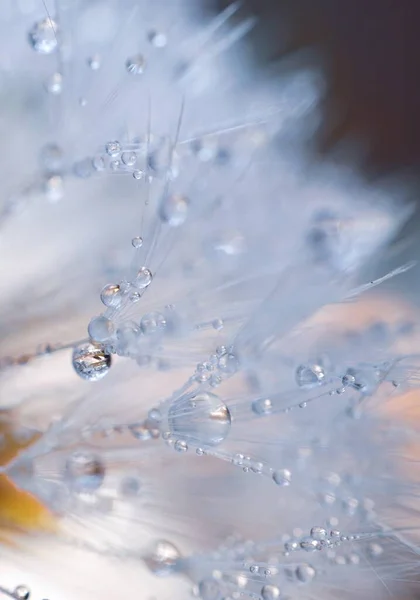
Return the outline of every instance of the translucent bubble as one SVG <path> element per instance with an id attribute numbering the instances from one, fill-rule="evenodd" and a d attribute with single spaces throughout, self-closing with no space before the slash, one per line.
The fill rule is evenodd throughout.
<path id="1" fill-rule="evenodd" d="M 282 470 L 277 470 L 273 472 L 272 477 L 273 481 L 278 485 L 284 487 L 289 486 L 291 482 L 292 477 L 292 473 L 287 469 L 280 469 Z"/>
<path id="2" fill-rule="evenodd" d="M 120 286 L 117 284 L 107 284 L 102 290 L 100 296 L 102 302 L 105 306 L 110 307 L 116 308 L 120 306 L 122 301 L 123 295 Z"/>
<path id="3" fill-rule="evenodd" d="M 308 564 L 302 564 L 297 567 L 295 572 L 296 576 L 297 579 L 302 583 L 310 583 L 314 578 L 316 574 L 316 572 L 315 568 Z"/>
<path id="4" fill-rule="evenodd" d="M 106 144 L 105 148 L 106 152 L 109 156 L 114 157 L 118 156 L 121 152 L 121 146 L 119 142 L 117 141 L 111 141 Z"/>
<path id="5" fill-rule="evenodd" d="M 323 366 L 319 364 L 314 364 L 312 365 L 301 365 L 297 368 L 296 373 L 296 381 L 299 387 L 303 388 L 308 389 L 315 387 L 322 384 L 325 380 L 326 375 L 325 370 Z"/>
<path id="6" fill-rule="evenodd" d="M 132 166 L 136 163 L 137 157 L 136 153 L 134 152 L 123 152 L 121 158 L 122 162 L 127 166 Z"/>
<path id="7" fill-rule="evenodd" d="M 140 237 L 134 237 L 132 240 L 132 246 L 137 249 L 142 247 L 143 243 L 143 239 Z"/>
<path id="8" fill-rule="evenodd" d="M 367 395 L 371 394 L 375 391 L 380 380 L 380 375 L 373 367 L 370 369 L 362 369 L 348 368 L 342 379 L 342 383 L 344 387 L 350 387 Z"/>
<path id="9" fill-rule="evenodd" d="M 134 497 L 140 494 L 141 485 L 139 479 L 135 477 L 128 476 L 124 477 L 121 483 L 120 490 L 121 495 L 127 497 Z"/>
<path id="10" fill-rule="evenodd" d="M 151 31 L 148 36 L 149 40 L 154 47 L 158 48 L 162 48 L 166 46 L 167 44 L 167 38 L 165 34 L 154 31 Z"/>
<path id="11" fill-rule="evenodd" d="M 101 66 L 101 59 L 100 55 L 96 54 L 91 57 L 88 58 L 87 63 L 90 68 L 95 71 L 99 69 Z"/>
<path id="12" fill-rule="evenodd" d="M 166 319 L 164 315 L 158 312 L 151 312 L 144 315 L 140 322 L 140 327 L 143 333 L 147 335 L 151 335 L 165 330 L 167 324 Z"/>
<path id="13" fill-rule="evenodd" d="M 168 576 L 175 572 L 177 562 L 181 556 L 179 551 L 175 545 L 165 540 L 162 540 L 157 542 L 153 551 L 148 555 L 144 557 L 144 561 L 151 572 L 158 576 Z"/>
<path id="14" fill-rule="evenodd" d="M 113 322 L 109 319 L 103 316 L 99 316 L 91 319 L 91 320 L 88 326 L 88 332 L 91 339 L 97 342 L 106 342 L 113 336 L 114 332 L 114 326 Z"/>
<path id="15" fill-rule="evenodd" d="M 220 444 L 227 436 L 231 427 L 231 416 L 229 410 L 223 402 L 215 394 L 207 392 L 200 392 L 195 395 L 184 396 L 174 401 L 169 410 L 168 417 L 169 428 L 172 435 L 195 441 L 202 445 L 206 444 L 212 446 Z"/>
<path id="16" fill-rule="evenodd" d="M 182 440 L 177 440 L 174 445 L 174 449 L 178 452 L 182 453 L 187 451 L 188 449 L 188 445 L 186 441 Z"/>
<path id="17" fill-rule="evenodd" d="M 99 489 L 103 482 L 105 477 L 105 467 L 100 458 L 96 455 L 87 451 L 73 453 L 66 462 L 65 475 L 70 486 L 77 492 L 93 492 Z"/>
<path id="18" fill-rule="evenodd" d="M 111 366 L 112 360 L 111 355 L 103 350 L 101 347 L 92 343 L 84 343 L 74 348 L 72 356 L 72 364 L 77 374 L 83 379 L 90 381 L 96 381 L 104 377 L 108 372 Z"/>
<path id="19" fill-rule="evenodd" d="M 122 163 L 118 160 L 117 159 L 110 161 L 110 165 L 109 165 L 111 170 L 116 171 L 120 168 L 121 164 Z"/>
<path id="20" fill-rule="evenodd" d="M 153 276 L 151 272 L 148 268 L 144 267 L 140 267 L 142 268 L 138 271 L 136 278 L 132 284 L 136 287 L 140 289 L 144 289 L 148 287 L 151 283 L 153 278 Z"/>
<path id="21" fill-rule="evenodd" d="M 205 579 L 200 581 L 198 587 L 199 594 L 202 600 L 220 600 L 222 595 L 221 593 L 220 584 L 214 579 Z"/>
<path id="22" fill-rule="evenodd" d="M 45 88 L 48 93 L 55 95 L 61 94 L 62 90 L 63 78 L 61 73 L 57 72 L 51 75 L 45 82 Z"/>
<path id="23" fill-rule="evenodd" d="M 127 72 L 133 75 L 140 75 L 144 72 L 145 64 L 145 58 L 140 54 L 127 58 L 125 65 Z"/>
<path id="24" fill-rule="evenodd" d="M 144 175 L 143 171 L 137 169 L 133 171 L 133 178 L 137 180 L 141 180 L 142 179 Z"/>
<path id="25" fill-rule="evenodd" d="M 321 547 L 320 542 L 310 537 L 308 537 L 303 539 L 300 543 L 300 548 L 308 552 L 313 552 L 320 549 Z"/>
<path id="26" fill-rule="evenodd" d="M 218 362 L 218 366 L 221 371 L 227 374 L 234 374 L 238 370 L 239 364 L 238 360 L 234 354 L 230 353 L 227 353 L 219 357 Z"/>
<path id="27" fill-rule="evenodd" d="M 377 558 L 383 554 L 383 547 L 377 543 L 370 543 L 368 546 L 368 552 L 369 556 L 373 558 Z"/>
<path id="28" fill-rule="evenodd" d="M 63 152 L 61 148 L 56 144 L 46 144 L 42 149 L 40 154 L 40 158 L 42 165 L 48 172 L 53 173 L 57 173 L 62 169 L 63 165 Z"/>
<path id="29" fill-rule="evenodd" d="M 260 398 L 253 401 L 251 407 L 253 412 L 258 415 L 267 415 L 271 414 L 272 410 L 272 401 L 268 398 Z"/>
<path id="30" fill-rule="evenodd" d="M 177 227 L 183 224 L 187 218 L 189 206 L 189 200 L 181 195 L 175 194 L 165 196 L 161 204 L 159 214 L 162 221 L 173 227 Z"/>
<path id="31" fill-rule="evenodd" d="M 327 538 L 328 533 L 326 529 L 322 527 L 318 526 L 313 526 L 310 532 L 310 535 L 313 539 L 318 540 L 323 540 Z"/>
<path id="32" fill-rule="evenodd" d="M 280 594 L 280 590 L 277 586 L 269 584 L 268 585 L 264 585 L 261 590 L 261 595 L 263 599 L 264 600 L 276 600 L 279 598 Z"/>
<path id="33" fill-rule="evenodd" d="M 58 31 L 59 29 L 57 23 L 48 17 L 34 24 L 28 35 L 29 42 L 32 48 L 37 52 L 41 54 L 50 54 L 55 51 L 58 45 Z"/>
<path id="34" fill-rule="evenodd" d="M 55 174 L 57 175 L 52 175 L 46 178 L 44 186 L 46 196 L 50 202 L 56 202 L 62 199 L 64 192 L 64 184 L 63 179 L 61 175 Z"/>
<path id="35" fill-rule="evenodd" d="M 29 600 L 30 596 L 30 590 L 27 586 L 23 585 L 19 585 L 21 586 L 16 587 L 13 593 L 13 597 L 17 600 Z"/>

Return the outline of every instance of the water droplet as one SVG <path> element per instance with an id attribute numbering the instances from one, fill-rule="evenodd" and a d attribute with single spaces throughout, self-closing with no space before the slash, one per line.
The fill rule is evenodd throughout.
<path id="1" fill-rule="evenodd" d="M 326 529 L 322 527 L 318 526 L 313 526 L 310 532 L 311 539 L 312 538 L 316 540 L 323 540 L 327 538 L 328 533 Z"/>
<path id="2" fill-rule="evenodd" d="M 383 547 L 377 543 L 370 543 L 368 546 L 368 552 L 369 556 L 373 558 L 377 558 L 383 554 Z"/>
<path id="3" fill-rule="evenodd" d="M 273 481 L 278 485 L 282 487 L 285 487 L 290 485 L 292 477 L 292 473 L 287 469 L 280 469 L 282 470 L 277 470 L 273 472 L 272 477 Z"/>
<path id="4" fill-rule="evenodd" d="M 344 387 L 351 387 L 356 390 L 361 392 L 366 395 L 372 394 L 376 389 L 380 378 L 374 368 L 370 369 L 362 369 L 348 368 L 342 379 L 342 383 Z"/>
<path id="5" fill-rule="evenodd" d="M 151 284 L 153 277 L 152 273 L 149 269 L 145 267 L 141 267 L 137 274 L 137 275 L 133 283 L 133 285 L 139 289 L 145 289 Z"/>
<path id="6" fill-rule="evenodd" d="M 301 549 L 306 551 L 308 552 L 312 552 L 320 549 L 321 547 L 320 542 L 310 537 L 308 537 L 301 540 L 300 545 Z"/>
<path id="7" fill-rule="evenodd" d="M 301 365 L 297 368 L 296 373 L 296 381 L 298 386 L 306 389 L 310 389 L 317 386 L 322 384 L 325 380 L 325 372 L 324 367 L 320 364 L 315 364 L 311 365 Z"/>
<path id="8" fill-rule="evenodd" d="M 140 327 L 142 331 L 145 335 L 152 335 L 165 330 L 167 323 L 164 315 L 158 312 L 151 312 L 143 316 L 140 322 Z"/>
<path id="9" fill-rule="evenodd" d="M 236 373 L 239 368 L 239 362 L 235 355 L 231 353 L 227 353 L 219 357 L 218 362 L 218 366 L 221 371 L 227 374 L 232 374 Z"/>
<path id="10" fill-rule="evenodd" d="M 253 412 L 258 415 L 267 415 L 271 414 L 272 410 L 272 401 L 268 398 L 259 398 L 255 400 L 252 403 L 251 407 Z"/>
<path id="11" fill-rule="evenodd" d="M 335 529 L 330 531 L 330 538 L 333 540 L 338 540 L 341 536 L 341 532 L 339 530 L 335 530 Z"/>
<path id="12" fill-rule="evenodd" d="M 172 574 L 176 569 L 176 565 L 181 556 L 179 550 L 171 543 L 165 540 L 162 540 L 157 542 L 155 547 L 152 553 L 144 557 L 144 561 L 151 572 L 158 576 L 167 576 Z"/>
<path id="13" fill-rule="evenodd" d="M 145 59 L 141 54 L 137 54 L 137 55 L 130 57 L 126 61 L 125 66 L 128 73 L 132 75 L 140 75 L 144 72 L 145 66 Z"/>
<path id="14" fill-rule="evenodd" d="M 27 586 L 23 585 L 19 585 L 21 586 L 16 587 L 14 591 L 13 592 L 13 597 L 17 600 L 29 600 L 30 596 L 30 590 Z"/>
<path id="15" fill-rule="evenodd" d="M 231 426 L 231 416 L 229 410 L 223 402 L 215 394 L 208 392 L 200 392 L 194 395 L 189 395 L 183 396 L 174 401 L 169 410 L 168 417 L 169 426 L 172 434 L 178 436 L 203 444 L 212 446 L 217 445 L 223 441 L 229 433 Z"/>
<path id="16" fill-rule="evenodd" d="M 76 452 L 72 454 L 66 462 L 65 475 L 70 486 L 77 492 L 93 492 L 99 489 L 103 482 L 105 477 L 105 466 L 97 455 L 87 452 Z"/>
<path id="17" fill-rule="evenodd" d="M 32 48 L 37 52 L 41 54 L 50 54 L 55 51 L 58 45 L 58 39 L 59 30 L 58 25 L 55 21 L 48 17 L 34 24 L 28 35 L 29 42 Z"/>
<path id="18" fill-rule="evenodd" d="M 167 44 L 167 38 L 165 34 L 154 31 L 152 31 L 151 33 L 150 31 L 148 38 L 152 45 L 157 48 L 164 48 Z"/>
<path id="19" fill-rule="evenodd" d="M 142 179 L 144 175 L 143 171 L 137 169 L 133 171 L 133 178 L 137 180 L 141 180 Z"/>
<path id="20" fill-rule="evenodd" d="M 117 141 L 111 141 L 106 144 L 105 149 L 107 154 L 113 158 L 118 156 L 121 152 L 121 146 L 119 142 Z"/>
<path id="21" fill-rule="evenodd" d="M 271 584 L 267 584 L 262 587 L 261 591 L 261 595 L 263 599 L 264 600 L 276 600 L 279 598 L 280 594 L 280 589 L 276 586 Z"/>
<path id="22" fill-rule="evenodd" d="M 102 156 L 98 156 L 93 158 L 92 163 L 94 170 L 99 171 L 103 171 L 105 168 L 105 161 L 103 157 Z"/>
<path id="23" fill-rule="evenodd" d="M 178 452 L 182 453 L 187 451 L 188 449 L 188 443 L 183 440 L 177 440 L 174 445 L 174 449 Z"/>
<path id="24" fill-rule="evenodd" d="M 72 363 L 77 374 L 83 379 L 90 381 L 96 381 L 104 377 L 108 372 L 112 363 L 112 359 L 110 354 L 104 351 L 104 349 L 97 345 L 92 343 L 85 343 L 73 348 Z"/>
<path id="25" fill-rule="evenodd" d="M 123 295 L 120 286 L 117 284 L 107 284 L 102 290 L 100 296 L 102 302 L 105 306 L 110 307 L 116 308 L 120 306 L 122 301 Z"/>
<path id="26" fill-rule="evenodd" d="M 124 477 L 121 483 L 120 490 L 121 495 L 127 497 L 133 497 L 138 496 L 141 488 L 141 485 L 139 479 L 131 476 L 126 476 L 128 477 Z"/>
<path id="27" fill-rule="evenodd" d="M 309 583 L 313 580 L 316 575 L 316 571 L 315 568 L 308 564 L 300 564 L 296 569 L 295 573 L 298 580 L 302 583 Z"/>
<path id="28" fill-rule="evenodd" d="M 116 335 L 118 344 L 117 349 L 118 353 L 125 356 L 131 353 L 136 353 L 137 349 L 138 340 L 141 332 L 137 324 L 132 322 L 128 322 L 121 325 L 117 330 Z"/>
<path id="29" fill-rule="evenodd" d="M 159 214 L 162 221 L 173 227 L 177 227 L 183 224 L 187 218 L 189 206 L 189 201 L 186 197 L 176 194 L 165 196 L 161 203 Z"/>
<path id="30" fill-rule="evenodd" d="M 221 600 L 221 593 L 220 584 L 216 580 L 212 579 L 205 579 L 200 581 L 198 587 L 200 597 L 204 600 Z"/>
<path id="31" fill-rule="evenodd" d="M 91 339 L 97 342 L 106 342 L 113 336 L 114 332 L 114 325 L 112 321 L 104 316 L 99 316 L 91 319 L 91 320 L 88 326 L 88 332 Z"/>
<path id="32" fill-rule="evenodd" d="M 136 153 L 131 151 L 132 152 L 123 152 L 121 158 L 122 161 L 124 165 L 128 166 L 132 166 L 136 163 L 137 157 Z"/>
<path id="33" fill-rule="evenodd" d="M 222 319 L 218 318 L 218 319 L 213 320 L 212 325 L 213 329 L 217 330 L 215 331 L 220 331 L 223 329 L 224 325 L 224 323 Z"/>
<path id="34" fill-rule="evenodd" d="M 56 144 L 46 144 L 42 149 L 40 154 L 40 158 L 42 165 L 49 173 L 56 174 L 62 169 L 63 165 L 63 152 L 60 146 Z"/>
<path id="35" fill-rule="evenodd" d="M 95 71 L 99 69 L 101 66 L 101 59 L 100 55 L 96 54 L 88 58 L 87 63 L 90 68 L 91 69 Z"/>
<path id="36" fill-rule="evenodd" d="M 53 203 L 61 200 L 64 194 L 64 185 L 63 178 L 59 174 L 49 176 L 45 181 L 44 187 L 45 193 L 49 201 Z"/>
<path id="37" fill-rule="evenodd" d="M 137 249 L 142 247 L 143 243 L 143 239 L 140 237 L 134 237 L 132 240 L 132 246 Z"/>
<path id="38" fill-rule="evenodd" d="M 62 90 L 63 78 L 60 72 L 56 72 L 51 75 L 45 82 L 45 88 L 48 93 L 55 95 L 61 94 Z"/>

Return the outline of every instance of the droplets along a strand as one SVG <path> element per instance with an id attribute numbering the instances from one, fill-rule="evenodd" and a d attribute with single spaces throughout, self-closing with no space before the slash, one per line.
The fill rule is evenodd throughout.
<path id="1" fill-rule="evenodd" d="M 31 46 L 37 53 L 46 55 L 50 54 L 56 50 L 58 45 L 58 37 L 59 31 L 57 23 L 49 17 L 35 23 L 28 33 L 28 39 Z"/>

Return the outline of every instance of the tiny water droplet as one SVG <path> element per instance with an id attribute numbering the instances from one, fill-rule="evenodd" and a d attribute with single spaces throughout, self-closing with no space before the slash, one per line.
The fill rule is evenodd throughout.
<path id="1" fill-rule="evenodd" d="M 102 290 L 100 296 L 102 302 L 105 306 L 110 307 L 116 308 L 120 306 L 122 301 L 123 295 L 120 286 L 117 284 L 107 284 Z"/>
<path id="2" fill-rule="evenodd" d="M 281 469 L 273 472 L 272 477 L 273 481 L 278 485 L 282 487 L 285 487 L 290 485 L 292 477 L 292 473 L 287 469 Z"/>
<path id="3" fill-rule="evenodd" d="M 145 58 L 140 54 L 136 55 L 128 58 L 125 63 L 125 67 L 128 73 L 132 75 L 140 75 L 144 72 L 145 66 Z"/>
<path id="4" fill-rule="evenodd" d="M 59 30 L 58 25 L 55 21 L 48 17 L 35 23 L 29 32 L 28 37 L 31 47 L 40 54 L 50 54 L 56 50 L 58 45 L 58 40 Z"/>
<path id="5" fill-rule="evenodd" d="M 133 283 L 133 285 L 139 289 L 145 289 L 151 284 L 153 277 L 152 273 L 149 269 L 145 267 L 141 267 L 138 272 L 136 277 Z"/>
<path id="6" fill-rule="evenodd" d="M 140 237 L 134 237 L 132 240 L 132 246 L 137 249 L 142 247 L 143 243 L 143 239 Z"/>
<path id="7" fill-rule="evenodd" d="M 73 348 L 72 363 L 77 374 L 83 379 L 90 381 L 96 381 L 104 377 L 108 372 L 112 363 L 111 355 L 98 345 L 91 343 L 85 343 Z"/>

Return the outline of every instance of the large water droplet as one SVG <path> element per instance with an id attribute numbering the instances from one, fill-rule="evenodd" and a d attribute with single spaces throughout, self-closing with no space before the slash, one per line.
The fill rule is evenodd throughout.
<path id="1" fill-rule="evenodd" d="M 74 348 L 72 358 L 72 364 L 77 374 L 83 379 L 90 381 L 96 381 L 104 377 L 108 372 L 112 363 L 111 355 L 106 352 L 98 345 L 91 343 L 84 343 Z"/>
<path id="2" fill-rule="evenodd" d="M 88 332 L 91 339 L 97 342 L 106 342 L 113 336 L 114 332 L 114 325 L 111 320 L 104 316 L 99 316 L 91 319 L 91 320 L 88 326 Z"/>
<path id="3" fill-rule="evenodd" d="M 261 595 L 263 599 L 264 600 L 276 600 L 279 598 L 280 594 L 280 590 L 277 586 L 269 584 L 268 585 L 264 585 L 261 590 Z"/>
<path id="4" fill-rule="evenodd" d="M 35 51 L 41 54 L 50 54 L 55 51 L 58 45 L 58 27 L 57 23 L 48 17 L 34 24 L 28 35 L 29 43 Z"/>
<path id="5" fill-rule="evenodd" d="M 314 578 L 316 574 L 316 572 L 315 568 L 308 564 L 305 564 L 305 563 L 298 566 L 295 571 L 296 577 L 301 583 L 307 583 L 311 582 Z"/>
<path id="6" fill-rule="evenodd" d="M 272 475 L 273 481 L 278 485 L 284 487 L 289 486 L 291 482 L 292 477 L 292 473 L 287 469 L 279 469 L 281 470 L 274 471 Z"/>
<path id="7" fill-rule="evenodd" d="M 110 307 L 116 308 L 120 306 L 122 299 L 123 295 L 120 286 L 117 284 L 108 284 L 102 289 L 100 297 L 102 302 L 105 306 Z"/>
<path id="8" fill-rule="evenodd" d="M 144 557 L 144 562 L 153 573 L 158 576 L 165 576 L 170 575 L 175 571 L 177 562 L 181 556 L 179 551 L 175 545 L 165 540 L 162 540 L 157 542 L 153 551 L 148 555 Z"/>
<path id="9" fill-rule="evenodd" d="M 96 455 L 87 451 L 85 452 L 76 452 L 72 454 L 66 462 L 65 475 L 70 486 L 77 492 L 95 492 L 102 484 L 105 477 L 105 467 L 100 458 Z"/>
<path id="10" fill-rule="evenodd" d="M 296 373 L 296 381 L 298 386 L 306 389 L 310 389 L 317 386 L 321 385 L 325 380 L 325 376 L 326 376 L 324 367 L 320 364 L 313 364 L 311 365 L 301 365 L 297 368 Z"/>
<path id="11" fill-rule="evenodd" d="M 183 224 L 187 217 L 189 206 L 189 200 L 184 196 L 177 194 L 173 194 L 171 195 L 165 196 L 161 203 L 160 209 L 159 213 L 161 220 L 165 222 L 172 227 L 177 227 Z"/>
<path id="12" fill-rule="evenodd" d="M 128 73 L 132 75 L 140 75 L 144 72 L 145 66 L 145 59 L 141 54 L 137 54 L 137 55 L 130 57 L 126 61 L 125 66 Z"/>
<path id="13" fill-rule="evenodd" d="M 136 277 L 133 283 L 134 286 L 139 289 L 144 289 L 148 287 L 151 283 L 153 278 L 153 276 L 150 270 L 146 267 L 141 267 L 138 272 Z"/>
<path id="14" fill-rule="evenodd" d="M 147 335 L 152 335 L 159 332 L 163 332 L 167 325 L 165 316 L 158 312 L 151 312 L 143 316 L 140 322 L 140 327 L 143 333 Z"/>
<path id="15" fill-rule="evenodd" d="M 189 395 L 183 396 L 175 401 L 170 407 L 168 415 L 168 421 L 170 432 L 173 436 L 195 441 L 201 445 L 208 445 L 212 446 L 220 444 L 227 436 L 231 427 L 231 416 L 229 410 L 223 402 L 215 394 L 207 392 L 200 392 L 195 395 Z"/>

